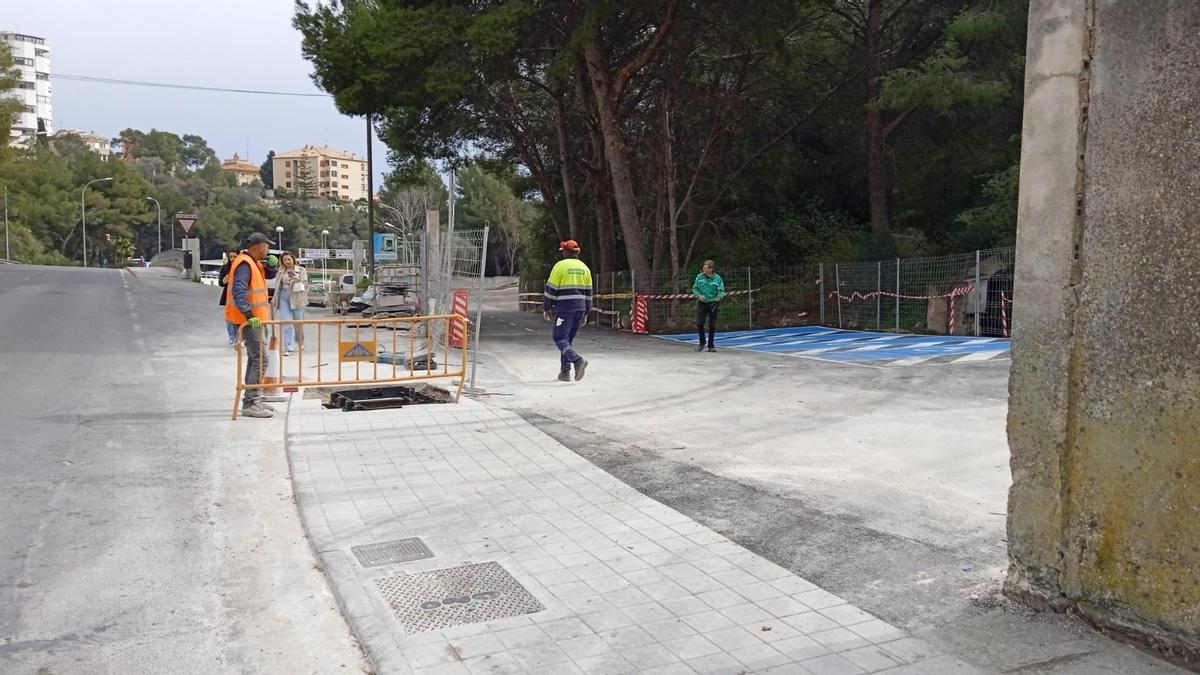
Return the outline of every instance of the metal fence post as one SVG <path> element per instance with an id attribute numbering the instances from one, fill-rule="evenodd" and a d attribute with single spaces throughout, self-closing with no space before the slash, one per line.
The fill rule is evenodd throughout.
<path id="1" fill-rule="evenodd" d="M 896 287 L 895 310 L 895 328 L 896 332 L 900 332 L 900 305 L 901 287 L 900 258 L 896 258 Z"/>
<path id="2" fill-rule="evenodd" d="M 835 291 L 837 294 L 838 305 L 837 303 L 838 326 L 840 330 L 842 327 L 842 300 L 840 290 L 840 271 L 839 264 L 835 262 Z"/>
<path id="3" fill-rule="evenodd" d="M 825 312 L 825 304 L 824 267 L 823 263 L 819 263 L 819 276 L 820 278 L 818 283 L 819 299 L 819 319 L 820 325 L 826 325 Z"/>
<path id="4" fill-rule="evenodd" d="M 981 289 L 980 285 L 981 277 L 981 250 L 976 250 L 975 268 L 974 309 L 975 336 L 978 337 L 980 334 L 980 299 Z"/>
<path id="5" fill-rule="evenodd" d="M 748 330 L 753 330 L 753 294 L 751 269 L 747 266 L 747 286 L 748 308 Z"/>
<path id="6" fill-rule="evenodd" d="M 882 289 L 881 282 L 881 260 L 877 264 L 877 280 L 876 303 L 876 330 L 877 332 L 881 330 L 881 293 Z"/>
<path id="7" fill-rule="evenodd" d="M 479 287 L 479 294 L 474 331 L 474 347 L 472 353 L 470 388 L 472 394 L 476 394 L 475 379 L 478 359 L 482 317 L 482 311 L 484 296 L 484 282 L 486 267 L 486 259 L 490 230 L 489 226 L 485 226 L 483 232 L 483 238 L 480 250 Z"/>

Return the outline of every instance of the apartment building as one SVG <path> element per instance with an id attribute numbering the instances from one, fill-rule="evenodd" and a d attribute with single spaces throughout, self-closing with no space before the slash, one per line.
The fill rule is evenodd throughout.
<path id="1" fill-rule="evenodd" d="M 43 38 L 19 33 L 0 31 L 0 43 L 4 43 L 12 51 L 14 66 L 18 73 L 18 80 L 14 91 L 0 93 L 17 98 L 24 105 L 10 132 L 14 142 L 24 142 L 32 139 L 39 128 L 39 120 L 43 125 L 42 131 L 53 133 L 52 100 L 52 89 L 50 81 L 50 59 L 49 50 Z"/>
<path id="2" fill-rule="evenodd" d="M 306 194 L 312 197 L 324 197 L 332 200 L 353 201 L 367 198 L 367 165 L 365 159 L 351 153 L 323 146 L 306 145 L 302 148 L 275 155 L 273 162 L 273 177 L 275 190 L 296 194 Z"/>

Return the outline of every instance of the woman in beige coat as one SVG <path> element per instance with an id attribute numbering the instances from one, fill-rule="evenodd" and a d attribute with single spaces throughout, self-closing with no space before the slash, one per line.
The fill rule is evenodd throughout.
<path id="1" fill-rule="evenodd" d="M 282 268 L 276 279 L 276 291 L 274 295 L 274 302 L 276 306 L 276 318 L 280 320 L 303 320 L 309 298 L 307 270 L 298 264 L 294 255 L 290 252 L 284 252 L 281 259 Z M 289 356 L 297 350 L 303 348 L 303 326 L 287 324 L 283 327 L 284 349 Z"/>

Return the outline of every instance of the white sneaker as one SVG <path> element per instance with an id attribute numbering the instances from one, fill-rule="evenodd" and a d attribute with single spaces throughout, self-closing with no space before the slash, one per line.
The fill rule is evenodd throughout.
<path id="1" fill-rule="evenodd" d="M 243 406 L 241 415 L 255 418 L 272 418 L 274 413 L 266 408 L 262 403 L 256 401 L 248 406 Z"/>

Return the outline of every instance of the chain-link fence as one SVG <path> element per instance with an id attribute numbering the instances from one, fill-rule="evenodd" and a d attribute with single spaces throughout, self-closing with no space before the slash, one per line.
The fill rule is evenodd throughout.
<path id="1" fill-rule="evenodd" d="M 629 330 L 632 307 L 632 274 L 626 271 L 603 274 L 593 274 L 593 313 L 589 320 L 594 321 L 598 325 L 621 330 Z M 520 280 L 518 287 L 518 306 L 521 311 L 541 313 L 545 287 L 545 280 L 538 280 Z"/>
<path id="2" fill-rule="evenodd" d="M 820 325 L 856 330 L 915 333 L 971 335 L 1007 337 L 1010 333 L 1015 249 L 999 248 L 945 256 L 850 263 L 825 263 L 790 267 L 718 269 L 729 295 L 720 305 L 718 324 L 720 330 Z M 646 327 L 650 333 L 682 333 L 695 329 L 695 301 L 691 291 L 694 275 L 660 272 L 639 283 L 647 307 Z M 634 280 L 630 271 L 594 275 L 595 316 L 599 324 L 623 330 L 630 330 Z M 525 311 L 540 311 L 544 281 L 533 281 L 520 284 L 520 308 Z"/>
<path id="3" fill-rule="evenodd" d="M 1008 336 L 1008 317 L 1011 313 L 1014 248 L 1002 248 L 936 257 L 896 259 L 866 263 L 820 264 L 818 272 L 822 289 L 819 324 L 849 329 L 913 333 Z"/>

